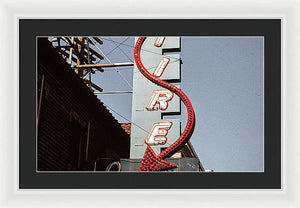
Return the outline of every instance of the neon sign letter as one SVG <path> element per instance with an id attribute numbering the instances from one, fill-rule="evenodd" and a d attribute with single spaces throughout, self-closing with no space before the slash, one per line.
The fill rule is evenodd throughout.
<path id="1" fill-rule="evenodd" d="M 155 41 L 154 46 L 159 47 L 161 47 L 162 46 L 164 41 L 166 37 L 157 37 Z"/>
<path id="2" fill-rule="evenodd" d="M 157 104 L 159 104 L 159 109 L 162 110 L 166 110 L 168 107 L 168 101 L 172 100 L 174 93 L 168 90 L 154 90 L 151 97 L 150 98 L 148 103 L 146 107 L 146 108 L 148 111 L 157 110 L 158 108 L 154 106 Z"/>
<path id="3" fill-rule="evenodd" d="M 168 131 L 171 127 L 173 123 L 171 122 L 155 122 L 157 123 L 153 123 L 152 127 L 148 134 L 146 138 L 145 143 L 151 145 L 162 145 L 166 143 L 167 141 L 167 137 Z"/>
<path id="4" fill-rule="evenodd" d="M 170 61 L 170 58 L 168 58 L 164 57 L 160 62 L 154 71 L 153 74 L 155 77 L 160 77 L 163 73 Z"/>

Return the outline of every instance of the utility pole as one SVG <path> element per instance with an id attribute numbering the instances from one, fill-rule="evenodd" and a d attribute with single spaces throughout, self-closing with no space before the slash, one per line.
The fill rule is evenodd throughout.
<path id="1" fill-rule="evenodd" d="M 87 48 L 87 54 L 88 64 L 90 64 L 90 55 L 89 40 L 87 36 L 86 40 Z M 92 85 L 91 87 L 92 81 L 91 75 L 92 69 L 90 68 L 88 69 L 89 77 L 89 87 L 91 91 L 92 89 Z"/>
<path id="2" fill-rule="evenodd" d="M 84 48 L 82 48 L 81 44 L 77 44 L 79 54 L 83 56 Z M 78 68 L 77 73 L 79 76 L 80 77 L 84 76 L 83 75 L 83 69 Z M 82 43 L 83 44 L 84 44 L 83 41 L 83 37 L 78 37 L 78 41 Z M 80 65 L 81 63 L 79 57 L 77 59 L 77 65 Z M 84 64 L 83 62 L 82 64 Z"/>
<path id="3" fill-rule="evenodd" d="M 92 82 L 92 74 L 97 71 L 104 72 L 104 68 L 112 68 L 129 66 L 133 66 L 133 62 L 117 63 L 112 63 L 108 60 L 111 63 L 99 64 L 100 60 L 103 60 L 105 56 L 102 51 L 98 48 L 96 44 L 102 45 L 104 42 L 97 37 L 86 37 L 78 36 L 80 37 L 71 36 L 73 37 L 65 36 L 61 36 L 59 37 L 55 37 L 50 41 L 58 43 L 54 47 L 58 49 L 59 52 L 62 56 L 74 70 L 77 74 L 87 85 L 91 91 L 97 90 L 95 91 L 103 92 L 103 89 Z M 112 94 L 118 93 L 125 93 L 121 91 L 113 92 L 113 93 Z M 99 50 L 101 54 L 98 53 L 95 48 Z M 110 94 L 112 92 L 108 92 L 105 94 Z"/>

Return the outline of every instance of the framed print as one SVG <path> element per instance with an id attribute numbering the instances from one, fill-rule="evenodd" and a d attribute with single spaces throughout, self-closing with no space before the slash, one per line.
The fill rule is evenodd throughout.
<path id="1" fill-rule="evenodd" d="M 20 19 L 20 117 L 28 118 L 24 122 L 20 119 L 20 189 L 44 188 L 48 189 L 55 188 L 134 188 L 147 189 L 152 188 L 259 189 L 281 189 L 281 147 L 280 118 L 281 24 L 281 19 L 215 19 L 131 20 L 111 19 L 103 20 L 63 19 Z M 111 87 L 114 94 L 104 97 L 101 93 L 110 94 L 104 89 L 106 81 L 99 82 L 93 73 L 108 73 L 110 63 L 123 84 L 114 83 Z M 121 101 L 116 101 L 116 88 L 126 92 L 131 90 L 131 119 L 117 103 L 125 105 L 127 98 L 123 96 Z M 113 58 L 111 52 L 119 48 L 126 55 L 130 62 L 122 62 L 118 56 L 113 63 L 109 57 Z M 214 150 L 205 151 L 205 147 L 214 144 L 207 141 L 201 143 L 192 137 L 206 137 L 221 145 L 212 146 Z M 30 109 L 35 109 L 36 121 L 33 126 L 28 122 Z M 112 42 L 115 46 L 106 53 L 102 51 L 106 42 Z M 126 75 L 121 66 L 133 66 L 133 72 Z M 206 120 L 201 120 L 201 106 L 208 114 Z M 199 156 L 220 158 L 214 163 L 208 159 L 204 160 Z M 127 133 L 122 128 L 125 119 L 130 128 Z M 209 90 L 201 100 L 200 89 Z M 205 126 L 209 131 L 201 135 L 201 126 Z M 185 44 L 190 44 L 189 57 L 184 52 L 189 50 Z M 131 52 L 125 52 L 123 46 L 131 48 Z M 186 125 L 179 123 L 186 118 Z M 206 168 L 209 163 L 216 167 Z M 81 30 L 76 29 L 71 25 L 77 25 Z M 31 72 L 22 68 L 35 69 Z M 131 43 L 124 42 L 131 37 Z M 29 94 L 37 98 L 29 99 Z M 30 140 L 32 134 L 38 134 Z M 133 30 L 139 25 L 138 31 Z M 101 25 L 97 31 L 96 25 Z M 27 89 L 30 85 L 35 88 Z M 180 32 L 174 28 L 181 28 Z"/>
<path id="2" fill-rule="evenodd" d="M 298 142 L 299 99 L 298 64 L 299 44 L 299 3 L 293 0 L 268 2 L 244 1 L 238 4 L 232 0 L 221 2 L 156 2 L 99 2 L 71 3 L 67 1 L 41 3 L 36 1 L 26 2 L 17 1 L 13 2 L 4 1 L 0 3 L 3 31 L 3 38 L 1 54 L 2 66 L 9 73 L 2 76 L 1 89 L 4 96 L 1 113 L 5 119 L 2 120 L 1 161 L 3 165 L 1 200 L 3 207 L 27 207 L 39 206 L 52 207 L 61 205 L 76 207 L 87 205 L 144 207 L 167 205 L 176 207 L 190 205 L 216 207 L 299 207 L 298 195 L 299 191 Z M 175 67 L 175 63 L 180 62 L 179 79 L 162 80 L 170 83 L 184 92 L 191 102 L 196 118 L 195 128 L 189 140 L 195 152 L 191 166 L 193 171 L 184 169 L 189 162 L 180 151 L 181 158 L 159 158 L 170 163 L 172 167 L 158 171 L 138 171 L 147 148 L 141 150 L 138 160 L 130 154 L 131 144 L 151 146 L 154 152 L 150 158 L 155 158 L 180 138 L 172 130 L 179 129 L 179 135 L 185 130 L 187 118 L 187 107 L 183 102 L 176 109 L 172 103 L 177 103 L 177 93 L 152 88 L 150 94 L 142 93 L 144 105 L 142 111 L 150 113 L 176 111 L 152 120 L 146 128 L 135 122 L 135 127 L 145 134 L 141 139 L 142 143 L 132 141 L 132 104 L 133 70 L 148 82 L 142 88 L 152 83 L 140 70 L 134 56 L 136 41 L 141 37 L 146 37 L 140 49 L 140 60 L 146 69 L 156 71 L 155 75 L 168 76 L 168 67 Z M 90 78 L 88 73 L 84 80 L 78 78 L 79 65 L 76 58 L 70 66 L 67 55 L 58 49 L 58 38 L 69 56 L 71 47 L 62 38 L 76 42 L 80 37 L 97 53 L 104 58 L 100 61 L 94 54 L 90 64 L 98 64 Z M 45 117 L 51 119 L 64 114 L 63 119 L 75 133 L 64 138 L 78 137 L 77 143 L 62 139 L 63 146 L 55 140 L 39 145 L 38 129 L 41 122 L 46 133 Z M 101 121 L 100 110 L 105 116 L 107 125 L 119 123 L 121 127 L 113 130 L 108 127 L 102 128 L 107 132 L 103 143 L 110 143 L 110 148 L 98 150 L 108 155 L 92 157 L 89 153 L 93 151 L 91 146 L 83 145 L 97 140 L 98 136 L 88 136 L 87 132 L 95 131 L 95 123 L 86 117 L 90 115 Z M 180 49 L 164 50 L 154 66 L 143 53 L 148 42 L 151 49 L 161 49 L 171 38 L 179 38 Z M 46 103 L 54 97 L 65 104 L 58 108 L 53 106 L 53 111 L 45 111 Z M 130 64 L 128 66 L 104 67 L 110 61 L 90 42 L 94 42 L 112 63 Z M 55 135 L 65 125 L 54 120 L 51 132 Z M 121 133 L 125 139 L 120 147 L 112 135 Z M 89 164 L 89 170 L 83 170 L 86 157 L 94 159 Z M 70 98 L 61 92 L 74 93 L 81 96 Z M 58 157 L 69 163 L 58 162 L 61 166 L 53 166 Z M 124 146 L 130 150 L 120 156 Z M 49 77 L 58 80 L 58 84 L 50 82 Z M 58 155 L 55 161 L 50 156 L 53 152 Z M 94 37 L 99 39 L 103 44 L 96 43 Z M 159 139 L 156 145 L 156 129 Z M 159 123 L 161 119 L 170 123 Z M 122 85 L 122 88 L 109 88 Z M 187 153 L 193 153 L 191 147 Z M 80 109 L 87 109 L 83 114 Z M 52 147 L 60 144 L 58 149 Z M 39 57 L 39 46 L 42 51 Z M 98 98 L 93 100 L 92 94 Z"/>

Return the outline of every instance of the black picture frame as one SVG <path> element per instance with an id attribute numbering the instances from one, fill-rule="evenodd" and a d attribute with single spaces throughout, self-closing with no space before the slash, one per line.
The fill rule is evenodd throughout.
<path id="1" fill-rule="evenodd" d="M 19 136 L 19 189 L 25 189 L 156 189 L 281 189 L 281 19 L 19 19 L 19 26 Z M 161 173 L 110 173 L 36 173 L 36 52 L 36 36 L 58 36 L 62 35 L 70 36 L 156 36 L 160 35 L 175 36 L 264 36 L 264 172 L 244 172 L 180 173 L 171 172 Z"/>

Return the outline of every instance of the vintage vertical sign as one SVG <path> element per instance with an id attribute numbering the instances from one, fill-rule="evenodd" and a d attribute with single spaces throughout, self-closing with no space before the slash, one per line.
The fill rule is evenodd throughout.
<path id="1" fill-rule="evenodd" d="M 179 54 L 165 53 L 163 52 L 174 52 L 180 50 L 180 39 L 175 37 L 140 37 L 136 39 L 134 51 L 135 66 L 138 70 L 134 70 L 134 74 L 139 74 L 143 76 L 134 75 L 134 85 L 132 126 L 134 126 L 132 133 L 131 148 L 131 158 L 139 158 L 143 155 L 138 171 L 159 171 L 173 168 L 178 166 L 165 160 L 181 149 L 190 138 L 194 130 L 195 124 L 195 116 L 192 104 L 184 92 L 179 87 L 172 84 L 171 81 L 180 81 L 180 59 Z M 183 102 L 187 110 L 187 122 L 182 133 L 180 133 L 180 124 L 179 120 L 169 118 L 165 119 L 162 115 L 180 113 L 180 100 Z M 142 134 L 147 133 L 146 139 Z M 145 149 L 144 154 L 141 151 Z M 146 104 L 146 100 L 150 99 Z"/>
<path id="2" fill-rule="evenodd" d="M 164 118 L 164 115 L 172 115 L 181 113 L 180 102 L 180 98 L 171 91 L 156 84 L 150 81 L 141 74 L 135 62 L 134 68 L 133 81 L 132 119 L 131 132 L 131 139 L 130 158 L 135 159 L 142 158 L 148 145 L 152 148 L 156 155 L 169 146 L 180 136 L 180 123 L 179 119 L 170 118 L 171 116 Z M 179 54 L 180 50 L 180 37 L 147 37 L 142 46 L 140 53 L 141 60 L 146 69 L 154 76 L 162 80 L 169 82 L 180 82 L 181 79 L 180 74 L 180 67 L 181 63 Z"/>

